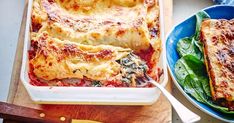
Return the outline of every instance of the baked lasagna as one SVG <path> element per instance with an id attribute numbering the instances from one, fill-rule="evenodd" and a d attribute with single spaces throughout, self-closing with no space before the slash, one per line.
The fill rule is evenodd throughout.
<path id="1" fill-rule="evenodd" d="M 234 19 L 230 20 L 220 19 L 219 20 L 215 19 L 209 19 L 202 22 L 201 31 L 201 38 L 204 44 L 204 56 L 206 65 L 210 80 L 211 93 L 214 100 L 229 108 L 230 110 L 234 110 Z"/>
<path id="2" fill-rule="evenodd" d="M 144 72 L 148 74 L 154 79 L 159 80 L 163 72 L 161 69 L 156 67 L 158 62 L 161 50 L 161 45 L 159 25 L 159 8 L 157 0 L 34 0 L 31 16 L 31 31 L 30 35 L 31 43 L 31 47 L 29 51 L 29 61 L 30 71 L 29 73 L 31 84 L 36 85 L 74 86 L 104 86 L 127 87 L 135 87 L 138 85 L 142 85 L 137 80 L 144 76 Z"/>

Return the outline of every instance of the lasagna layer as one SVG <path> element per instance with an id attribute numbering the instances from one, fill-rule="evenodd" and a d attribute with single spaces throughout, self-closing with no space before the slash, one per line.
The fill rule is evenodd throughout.
<path id="1" fill-rule="evenodd" d="M 222 19 L 218 20 L 214 19 L 209 19 L 202 22 L 201 31 L 201 36 L 202 40 L 204 43 L 204 56 L 210 80 L 210 85 L 213 99 L 215 100 L 224 99 L 229 102 L 226 104 L 228 104 L 232 105 L 232 110 L 234 110 L 234 103 L 233 105 L 234 98 L 234 20 L 226 20 Z"/>
<path id="2" fill-rule="evenodd" d="M 33 5 L 32 18 L 32 32 L 40 32 L 47 31 L 51 37 L 55 37 L 61 40 L 67 40 L 83 44 L 92 45 L 101 45 L 101 44 L 117 46 L 133 49 L 135 52 L 139 52 L 143 50 L 147 50 L 151 45 L 157 52 L 160 48 L 160 43 L 159 34 L 160 36 L 159 27 L 159 11 L 158 2 L 155 0 L 149 0 L 85 0 L 35 0 Z"/>
<path id="3" fill-rule="evenodd" d="M 144 77 L 144 72 L 148 70 L 147 65 L 138 57 L 132 53 L 132 50 L 107 45 L 91 46 L 75 43 L 70 42 L 65 40 L 66 41 L 57 40 L 59 39 L 49 37 L 48 33 L 45 32 L 35 37 L 32 38 L 31 49 L 29 52 L 30 59 L 29 63 L 32 71 L 32 74 L 44 81 L 58 80 L 69 79 L 83 79 L 90 80 L 99 81 L 103 84 L 110 81 L 119 82 L 127 82 L 131 86 L 136 86 L 136 79 Z"/>

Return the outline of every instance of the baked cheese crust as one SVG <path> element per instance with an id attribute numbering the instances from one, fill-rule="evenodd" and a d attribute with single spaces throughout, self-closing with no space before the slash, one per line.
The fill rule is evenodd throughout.
<path id="1" fill-rule="evenodd" d="M 134 49 L 134 51 L 139 52 L 142 50 L 146 50 L 152 45 L 156 51 L 161 48 L 161 42 L 159 38 L 160 33 L 159 28 L 159 11 L 158 2 L 155 0 L 88 0 L 35 0 L 33 4 L 32 19 L 32 32 L 39 32 L 47 31 L 51 37 L 55 37 L 61 40 L 67 40 L 83 44 L 92 45 L 99 45 L 101 44 L 117 46 Z"/>
<path id="2" fill-rule="evenodd" d="M 36 76 L 45 80 L 61 79 L 70 78 L 75 78 L 82 79 L 86 77 L 93 80 L 101 80 L 114 79 L 110 77 L 118 75 L 121 67 L 116 61 L 122 58 L 127 56 L 131 51 L 130 49 L 123 49 L 123 48 L 104 45 L 94 46 L 90 46 L 74 43 L 67 41 L 62 41 L 58 39 L 49 37 L 48 33 L 43 33 L 37 37 L 32 38 L 32 45 L 34 54 L 31 58 L 30 63 L 33 67 L 33 71 Z"/>
<path id="3" fill-rule="evenodd" d="M 210 78 L 210 84 L 211 88 L 212 96 L 214 100 L 222 99 L 226 99 L 228 101 L 234 101 L 234 19 L 230 20 L 220 19 L 219 20 L 213 19 L 209 19 L 202 22 L 201 31 L 201 36 L 202 40 L 204 43 L 204 55 L 208 73 Z"/>

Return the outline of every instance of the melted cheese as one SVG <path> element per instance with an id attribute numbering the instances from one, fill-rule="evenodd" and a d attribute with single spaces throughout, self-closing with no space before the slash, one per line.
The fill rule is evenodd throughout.
<path id="1" fill-rule="evenodd" d="M 160 45 L 160 39 L 158 38 L 160 33 L 159 28 L 159 10 L 158 6 L 157 1 L 128 0 L 35 0 L 34 2 L 32 14 L 32 24 L 33 32 L 39 32 L 47 31 L 51 37 L 55 37 L 61 40 L 68 40 L 73 42 L 77 42 L 82 44 L 95 45 L 105 44 L 110 45 L 123 47 L 132 49 L 137 52 L 148 49 L 152 45 L 155 49 L 159 49 Z"/>
<path id="2" fill-rule="evenodd" d="M 90 46 L 74 43 L 67 41 L 62 41 L 55 38 L 49 37 L 47 33 L 42 33 L 42 34 L 32 38 L 33 42 L 32 43 L 32 47 L 35 53 L 35 54 L 30 61 L 30 63 L 33 67 L 33 73 L 38 77 L 45 80 L 61 79 L 70 78 L 75 78 L 82 79 L 85 77 L 89 79 L 96 80 L 110 80 L 117 76 L 120 72 L 121 67 L 116 61 L 128 55 L 132 51 L 129 49 L 123 49 L 123 48 L 104 45 L 94 46 Z"/>

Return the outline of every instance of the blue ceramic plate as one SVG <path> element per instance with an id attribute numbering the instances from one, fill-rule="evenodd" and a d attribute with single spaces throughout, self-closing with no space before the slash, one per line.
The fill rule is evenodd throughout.
<path id="1" fill-rule="evenodd" d="M 169 34 L 166 41 L 166 54 L 168 66 L 170 73 L 175 84 L 185 97 L 194 105 L 203 111 L 212 116 L 221 120 L 228 122 L 234 122 L 234 115 L 226 114 L 219 112 L 208 106 L 204 104 L 197 101 L 187 94 L 184 91 L 176 80 L 175 70 L 174 72 L 174 70 L 176 61 L 179 59 L 179 55 L 176 50 L 176 46 L 179 39 L 192 36 L 195 32 L 196 20 L 195 13 L 194 15 L 190 17 L 173 28 L 171 32 Z M 217 6 L 214 6 L 203 9 L 206 11 L 212 19 L 230 19 L 234 18 L 234 6 L 226 6 L 221 5 Z"/>

